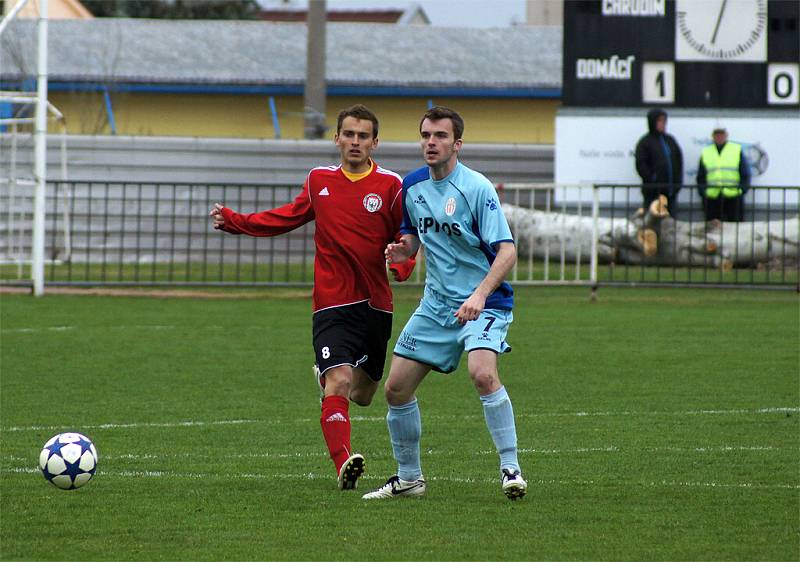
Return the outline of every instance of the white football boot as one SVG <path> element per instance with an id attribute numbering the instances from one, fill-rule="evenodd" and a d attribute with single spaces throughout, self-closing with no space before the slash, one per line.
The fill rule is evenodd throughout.
<path id="1" fill-rule="evenodd" d="M 514 500 L 524 497 L 527 491 L 527 483 L 522 477 L 521 473 L 515 470 L 504 468 L 501 474 L 502 491 L 510 500 Z"/>
<path id="2" fill-rule="evenodd" d="M 426 482 L 423 476 L 413 481 L 407 481 L 400 479 L 396 474 L 388 479 L 384 485 L 362 496 L 362 499 L 370 500 L 373 499 L 388 499 L 406 497 L 419 497 L 424 495 L 426 490 Z"/>

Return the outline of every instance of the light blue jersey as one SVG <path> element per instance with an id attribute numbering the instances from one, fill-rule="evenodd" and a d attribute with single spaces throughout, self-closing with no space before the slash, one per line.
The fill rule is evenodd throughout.
<path id="1" fill-rule="evenodd" d="M 451 174 L 441 180 L 432 179 L 427 166 L 410 173 L 403 181 L 403 208 L 404 217 L 401 233 L 418 235 L 425 249 L 426 271 L 426 286 L 456 308 L 466 301 L 486 276 L 496 256 L 496 245 L 502 242 L 513 242 L 512 234 L 501 208 L 493 184 L 484 176 L 459 162 Z M 486 300 L 485 309 L 511 310 L 513 306 L 513 288 L 504 281 Z"/>

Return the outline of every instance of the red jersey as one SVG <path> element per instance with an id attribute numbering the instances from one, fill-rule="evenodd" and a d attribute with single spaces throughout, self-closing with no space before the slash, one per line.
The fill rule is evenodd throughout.
<path id="1" fill-rule="evenodd" d="M 293 230 L 316 219 L 313 306 L 314 311 L 366 301 L 375 309 L 392 312 L 392 295 L 387 276 L 384 252 L 387 244 L 395 239 L 402 221 L 402 181 L 400 176 L 373 163 L 372 172 L 357 181 L 352 181 L 346 177 L 340 166 L 316 167 L 309 172 L 302 191 L 293 202 L 272 210 L 246 214 L 237 213 L 225 207 L 222 211 L 225 232 L 258 236 L 276 236 Z M 413 267 L 413 260 L 406 267 Z"/>

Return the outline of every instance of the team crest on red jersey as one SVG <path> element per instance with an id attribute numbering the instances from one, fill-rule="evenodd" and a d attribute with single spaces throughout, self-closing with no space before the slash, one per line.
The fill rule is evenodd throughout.
<path id="1" fill-rule="evenodd" d="M 455 198 L 451 197 L 447 199 L 445 206 L 445 214 L 448 216 L 452 216 L 454 213 L 456 209 L 456 203 Z"/>
<path id="2" fill-rule="evenodd" d="M 363 199 L 363 205 L 368 212 L 373 213 L 377 212 L 381 208 L 383 203 L 382 199 L 379 194 L 373 193 L 368 193 Z"/>

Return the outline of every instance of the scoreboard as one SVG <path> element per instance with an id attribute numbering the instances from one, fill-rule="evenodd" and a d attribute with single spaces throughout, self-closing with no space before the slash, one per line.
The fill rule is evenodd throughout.
<path id="1" fill-rule="evenodd" d="M 566 0 L 564 4 L 563 84 L 562 101 L 565 107 L 631 107 L 652 106 L 692 108 L 800 108 L 800 0 Z"/>

